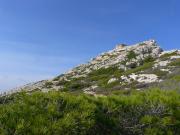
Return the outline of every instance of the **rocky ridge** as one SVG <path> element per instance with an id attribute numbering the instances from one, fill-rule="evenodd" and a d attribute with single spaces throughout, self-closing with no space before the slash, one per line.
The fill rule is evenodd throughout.
<path id="1" fill-rule="evenodd" d="M 164 51 L 160 48 L 155 40 L 150 40 L 128 46 L 124 44 L 120 44 L 116 46 L 112 51 L 105 52 L 90 60 L 87 64 L 83 64 L 78 66 L 67 72 L 51 80 L 45 80 L 38 82 L 26 85 L 22 87 L 11 90 L 9 93 L 12 93 L 23 90 L 30 91 L 39 90 L 45 92 L 50 90 L 54 90 L 67 91 L 67 90 L 74 91 L 78 90 L 88 94 L 92 94 L 101 93 L 106 90 L 111 90 L 130 89 L 133 83 L 133 88 L 138 89 L 138 90 L 142 88 L 147 87 L 151 84 L 159 84 L 167 79 L 168 74 L 172 74 L 176 72 L 179 74 L 180 70 L 178 62 L 180 62 L 180 50 Z"/>

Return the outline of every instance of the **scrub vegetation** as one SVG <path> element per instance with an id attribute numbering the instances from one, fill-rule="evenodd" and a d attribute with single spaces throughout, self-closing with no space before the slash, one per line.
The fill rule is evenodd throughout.
<path id="1" fill-rule="evenodd" d="M 36 134 L 45 135 L 57 135 L 61 134 L 70 135 L 98 135 L 117 135 L 121 134 L 132 135 L 138 135 L 142 134 L 149 135 L 158 135 L 162 134 L 173 135 L 178 135 L 180 132 L 180 96 L 178 92 L 174 91 L 163 91 L 155 88 L 153 89 L 139 92 L 133 90 L 124 92 L 122 91 L 116 91 L 109 96 L 97 97 L 81 94 L 77 96 L 69 93 L 59 92 L 48 92 L 50 93 L 35 92 L 31 94 L 24 93 L 20 93 L 6 97 L 0 97 L 0 134 L 5 135 L 38 135 Z"/>

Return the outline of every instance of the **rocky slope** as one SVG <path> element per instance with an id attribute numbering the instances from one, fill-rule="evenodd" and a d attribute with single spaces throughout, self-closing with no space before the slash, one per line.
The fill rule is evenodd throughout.
<path id="1" fill-rule="evenodd" d="M 180 50 L 164 51 L 158 45 L 155 40 L 150 40 L 128 46 L 124 44 L 117 45 L 113 50 L 103 53 L 94 58 L 91 59 L 88 63 L 80 65 L 65 73 L 51 80 L 45 80 L 38 82 L 26 85 L 22 87 L 14 89 L 8 93 L 12 93 L 23 90 L 30 91 L 34 91 L 38 90 L 41 91 L 46 92 L 50 90 L 69 91 L 74 92 L 83 92 L 89 94 L 107 94 L 112 91 L 117 90 L 122 90 L 135 89 L 140 90 L 149 87 L 159 87 L 165 89 L 173 87 L 173 89 L 178 89 L 180 85 Z M 170 81 L 174 82 L 168 85 L 167 82 L 172 82 Z"/>

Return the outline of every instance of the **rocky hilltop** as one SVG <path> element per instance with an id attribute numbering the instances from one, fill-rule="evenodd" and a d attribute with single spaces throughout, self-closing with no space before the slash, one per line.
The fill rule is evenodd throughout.
<path id="1" fill-rule="evenodd" d="M 30 84 L 6 93 L 5 96 L 0 95 L 0 134 L 6 135 L 19 134 L 52 135 L 56 134 L 69 135 L 150 135 L 179 135 L 180 131 L 180 50 L 163 51 L 154 40 L 150 40 L 137 44 L 128 46 L 124 44 L 117 45 L 113 50 L 103 53 L 92 59 L 86 64 L 80 65 L 65 73 L 50 80 L 46 80 Z"/>
<path id="2" fill-rule="evenodd" d="M 80 65 L 65 73 L 51 80 L 45 80 L 38 82 L 26 85 L 22 87 L 15 89 L 8 93 L 13 93 L 19 91 L 25 90 L 26 91 L 37 91 L 37 90 L 45 92 L 52 90 L 64 91 L 79 92 L 83 92 L 89 94 L 107 94 L 112 91 L 119 90 L 124 90 L 133 89 L 140 90 L 149 87 L 153 87 L 157 86 L 161 88 L 165 88 L 172 87 L 171 85 L 167 85 L 166 81 L 170 82 L 174 79 L 178 80 L 177 79 L 176 75 L 180 74 L 180 50 L 165 51 L 159 46 L 155 40 L 150 40 L 132 45 L 121 44 L 117 45 L 114 49 L 103 53 L 94 58 L 91 59 L 88 63 Z M 173 86 L 176 87 L 180 86 L 179 81 L 172 81 L 177 84 Z"/>

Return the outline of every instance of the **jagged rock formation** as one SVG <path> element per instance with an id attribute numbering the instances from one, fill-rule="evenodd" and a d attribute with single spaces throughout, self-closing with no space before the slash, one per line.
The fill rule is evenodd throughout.
<path id="1" fill-rule="evenodd" d="M 20 88 L 12 90 L 15 91 L 19 91 L 24 90 L 29 91 L 38 90 L 46 92 L 50 90 L 71 91 L 82 91 L 88 94 L 102 93 L 106 90 L 112 90 L 128 89 L 132 88 L 139 89 L 150 86 L 150 84 L 158 84 L 163 81 L 167 79 L 167 74 L 172 74 L 176 72 L 180 73 L 179 69 L 180 70 L 178 62 L 180 62 L 180 50 L 167 51 L 163 51 L 158 45 L 155 40 L 148 40 L 150 41 L 145 41 L 137 44 L 128 46 L 124 44 L 117 45 L 112 51 L 105 52 L 90 60 L 87 64 L 83 64 L 78 66 L 67 72 L 51 80 L 45 80 L 40 82 L 29 84 Z"/>

